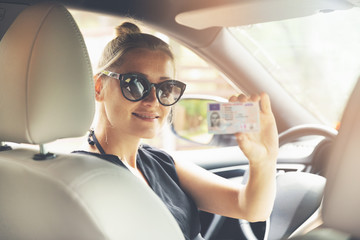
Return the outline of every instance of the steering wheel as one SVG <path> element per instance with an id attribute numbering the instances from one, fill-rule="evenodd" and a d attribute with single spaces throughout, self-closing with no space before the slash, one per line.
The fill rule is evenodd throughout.
<path id="1" fill-rule="evenodd" d="M 277 193 L 272 214 L 265 224 L 265 240 L 286 239 L 296 230 L 301 226 L 303 227 L 307 224 L 314 224 L 308 220 L 317 211 L 321 204 L 324 189 L 326 181 L 324 177 L 314 174 L 302 172 L 288 172 L 277 177 Z M 309 136 L 321 136 L 325 138 L 322 141 L 334 141 L 337 135 L 337 131 L 335 129 L 321 125 L 307 124 L 293 127 L 279 134 L 279 147 L 291 142 L 299 138 Z M 243 220 L 239 220 L 240 226 L 248 240 L 258 240 L 252 231 L 251 224 Z"/>
<path id="2" fill-rule="evenodd" d="M 279 134 L 279 147 L 287 143 L 289 143 L 301 137 L 309 136 L 313 135 L 316 136 L 321 136 L 325 137 L 325 139 L 332 141 L 334 140 L 337 135 L 338 131 L 334 129 L 326 126 L 315 124 L 303 124 L 305 125 L 301 125 L 290 128 L 287 130 Z"/>
<path id="3" fill-rule="evenodd" d="M 326 181 L 324 177 L 314 174 L 302 172 L 288 172 L 277 177 L 277 192 L 273 211 L 270 217 L 265 223 L 265 228 L 264 239 L 269 240 L 282 239 L 287 238 L 297 229 L 302 225 L 307 224 L 307 220 L 314 214 L 320 206 Z M 279 134 L 279 147 L 291 142 L 299 138 L 309 136 L 321 136 L 325 138 L 322 141 L 334 141 L 338 132 L 334 129 L 326 126 L 315 124 L 305 124 L 290 128 Z M 205 239 L 215 239 L 218 232 L 221 228 L 225 220 L 223 216 L 216 215 L 206 233 Z M 251 227 L 252 223 L 239 219 L 239 225 L 247 240 L 259 240 L 255 235 Z M 248 173 L 245 173 L 244 178 L 245 180 Z"/>

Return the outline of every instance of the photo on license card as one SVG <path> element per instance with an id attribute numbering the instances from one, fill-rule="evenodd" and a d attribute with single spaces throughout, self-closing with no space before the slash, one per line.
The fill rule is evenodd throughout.
<path id="1" fill-rule="evenodd" d="M 229 103 L 209 103 L 207 111 L 208 131 L 209 133 L 218 134 L 230 134 L 240 132 L 254 132 L 259 131 L 260 127 L 259 112 L 259 104 L 256 102 L 233 102 Z"/>

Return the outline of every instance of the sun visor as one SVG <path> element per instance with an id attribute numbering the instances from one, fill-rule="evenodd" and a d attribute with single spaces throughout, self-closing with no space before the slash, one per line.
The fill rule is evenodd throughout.
<path id="1" fill-rule="evenodd" d="M 290 0 L 243 0 L 235 3 L 220 5 L 213 7 L 193 10 L 180 13 L 175 18 L 176 22 L 185 26 L 196 29 L 205 29 L 211 27 L 228 27 L 253 24 L 265 22 L 277 21 L 286 19 L 302 17 L 314 14 L 320 12 L 331 12 L 337 10 L 344 10 L 354 7 L 351 3 L 344 1 L 314 0 L 304 0 L 300 1 Z"/>

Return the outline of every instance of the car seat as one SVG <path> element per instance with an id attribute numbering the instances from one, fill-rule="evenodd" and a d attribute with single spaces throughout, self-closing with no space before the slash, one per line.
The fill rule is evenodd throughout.
<path id="1" fill-rule="evenodd" d="M 323 225 L 315 230 L 311 231 L 305 235 L 293 238 L 297 240 L 303 240 L 307 239 L 318 240 L 328 239 L 331 240 L 360 239 L 360 187 L 359 189 L 360 176 L 359 172 L 360 166 L 359 155 L 360 157 L 360 110 L 359 106 L 360 98 L 360 80 L 354 89 L 346 107 L 341 122 L 341 126 L 330 155 L 327 169 L 325 174 L 327 181 L 325 188 L 322 211 Z"/>
<path id="2" fill-rule="evenodd" d="M 90 127 L 94 113 L 94 92 L 91 67 L 86 47 L 81 34 L 74 20 L 65 7 L 53 2 L 31 6 L 22 11 L 0 41 L 0 224 L 0 239 L 18 240 L 65 239 L 87 240 L 96 239 L 157 239 L 184 239 L 182 232 L 172 215 L 151 189 L 140 181 L 126 169 L 94 157 L 78 154 L 50 153 L 45 150 L 45 144 L 58 139 L 83 136 Z"/>

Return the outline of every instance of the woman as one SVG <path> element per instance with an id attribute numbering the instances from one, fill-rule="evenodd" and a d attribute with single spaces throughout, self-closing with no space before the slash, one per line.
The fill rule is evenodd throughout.
<path id="1" fill-rule="evenodd" d="M 210 173 L 199 167 L 185 160 L 173 159 L 167 153 L 149 146 L 140 144 L 142 138 L 152 138 L 156 136 L 171 114 L 171 106 L 179 100 L 185 89 L 185 84 L 179 81 L 171 80 L 175 77 L 174 58 L 167 44 L 161 40 L 151 35 L 141 33 L 138 27 L 131 23 L 125 23 L 117 28 L 117 37 L 106 46 L 99 64 L 100 71 L 95 77 L 95 84 L 96 100 L 98 104 L 98 116 L 94 130 L 90 132 L 88 149 L 85 153 L 94 155 L 119 165 L 125 166 L 146 184 L 148 184 L 163 201 L 174 216 L 183 232 L 186 239 L 201 239 L 199 222 L 198 209 L 230 217 L 246 219 L 250 221 L 266 220 L 271 212 L 275 194 L 275 168 L 278 149 L 278 139 L 275 121 L 272 113 L 268 96 L 264 94 L 247 97 L 243 95 L 230 97 L 229 101 L 252 101 L 259 102 L 261 109 L 260 117 L 261 125 L 261 131 L 257 133 L 237 133 L 236 136 L 239 146 L 249 160 L 250 177 L 246 186 L 239 185 Z"/>

